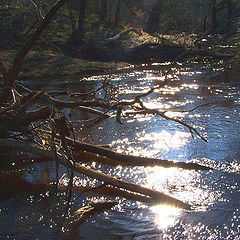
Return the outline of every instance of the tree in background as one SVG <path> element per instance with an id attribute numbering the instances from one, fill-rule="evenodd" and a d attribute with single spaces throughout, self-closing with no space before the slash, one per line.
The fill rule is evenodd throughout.
<path id="1" fill-rule="evenodd" d="M 232 1 L 230 0 L 213 0 L 212 7 L 212 26 L 210 30 L 210 32 L 215 32 L 218 26 L 218 14 L 224 10 L 227 10 L 227 15 L 225 31 L 226 33 L 230 32 L 232 23 Z"/>
<path id="2" fill-rule="evenodd" d="M 100 10 L 99 14 L 100 20 L 101 22 L 106 23 L 108 15 L 108 0 L 101 0 L 100 3 Z"/>
<path id="3" fill-rule="evenodd" d="M 162 8 L 162 2 L 161 0 L 157 0 L 155 4 L 154 4 L 149 18 L 146 26 L 145 31 L 149 33 L 159 32 L 160 28 L 159 27 L 160 15 Z"/>
<path id="4" fill-rule="evenodd" d="M 62 32 L 64 42 L 72 35 L 76 41 L 81 41 L 86 35 L 86 33 L 91 33 L 91 36 L 99 33 L 112 36 L 125 28 L 134 27 L 145 29 L 148 33 L 160 32 L 158 33 L 168 33 L 173 30 L 179 32 L 192 32 L 199 33 L 206 32 L 209 28 L 213 33 L 220 29 L 224 22 L 225 32 L 230 32 L 232 21 L 236 19 L 239 0 L 187 0 L 183 1 L 171 0 L 166 1 L 156 0 L 68 0 L 66 6 L 60 10 L 48 32 L 48 39 L 54 38 Z M 42 19 L 53 0 L 2 0 L 0 3 L 0 45 L 4 45 L 5 39 L 9 42 L 5 45 L 11 46 L 10 41 L 18 41 L 19 38 L 25 38 L 27 34 L 34 30 Z M 59 29 L 60 21 L 61 19 L 61 24 L 64 28 Z M 46 34 L 43 36 L 46 41 Z"/>
<path id="5" fill-rule="evenodd" d="M 117 3 L 115 15 L 115 19 L 114 23 L 115 27 L 119 26 L 120 22 L 120 16 L 121 12 L 120 14 L 121 9 L 121 5 L 122 1 L 121 0 L 117 0 Z"/>
<path id="6" fill-rule="evenodd" d="M 81 0 L 79 11 L 78 17 L 78 21 L 77 36 L 79 39 L 79 40 L 83 39 L 83 38 L 85 34 L 85 22 L 87 10 L 88 4 L 89 1 L 87 0 Z"/>

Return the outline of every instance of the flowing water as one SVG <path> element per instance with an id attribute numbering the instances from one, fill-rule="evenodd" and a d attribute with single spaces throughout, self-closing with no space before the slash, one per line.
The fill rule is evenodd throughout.
<path id="1" fill-rule="evenodd" d="M 138 115 L 126 116 L 122 118 L 122 124 L 117 123 L 115 118 L 111 117 L 95 125 L 74 123 L 75 137 L 80 140 L 96 144 L 108 144 L 111 148 L 120 152 L 149 157 L 163 158 L 178 161 L 191 161 L 206 165 L 216 169 L 211 171 L 195 171 L 172 168 L 168 169 L 160 167 L 140 167 L 104 166 L 95 162 L 89 165 L 93 168 L 121 179 L 161 191 L 193 205 L 193 210 L 189 211 L 182 210 L 162 205 L 153 206 L 120 198 L 116 198 L 119 204 L 110 211 L 96 215 L 80 226 L 78 231 L 72 239 L 110 239 L 136 240 L 149 239 L 240 239 L 240 146 L 240 103 L 239 96 L 240 90 L 239 77 L 236 72 L 223 72 L 219 69 L 212 70 L 191 66 L 180 66 L 168 75 L 169 80 L 167 85 L 144 99 L 144 104 L 150 108 L 163 109 L 173 109 L 177 111 L 169 112 L 169 116 L 179 117 L 183 121 L 195 127 L 209 142 L 205 142 L 189 133 L 188 129 L 176 123 L 165 120 L 159 116 L 145 115 Z M 18 240 L 33 239 L 66 239 L 61 227 L 65 219 L 63 215 L 65 207 L 60 200 L 62 194 L 54 194 L 50 192 L 39 194 L 35 194 L 25 191 L 0 203 L 0 239 L 14 239 Z M 130 99 L 134 96 L 146 91 L 155 86 L 164 79 L 165 74 L 161 65 L 155 65 L 155 70 L 144 70 L 106 76 L 96 76 L 82 80 L 77 84 L 68 86 L 69 90 L 85 91 L 97 88 L 102 80 L 107 77 L 120 90 L 119 97 Z M 25 173 L 27 180 L 33 182 L 54 179 L 54 167 L 52 163 L 32 164 Z M 110 199 L 114 198 L 99 196 L 92 197 L 83 194 L 75 202 L 74 206 L 75 210 L 93 200 Z M 74 184 L 95 186 L 98 182 L 77 174 Z M 64 109 L 70 114 L 73 121 L 90 117 L 76 109 L 72 110 Z M 178 110 L 190 110 L 201 105 L 203 106 L 189 112 L 177 112 Z M 61 182 L 67 180 L 63 176 Z"/>

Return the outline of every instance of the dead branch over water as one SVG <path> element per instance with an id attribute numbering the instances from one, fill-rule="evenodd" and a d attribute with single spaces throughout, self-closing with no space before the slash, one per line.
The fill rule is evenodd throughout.
<path id="1" fill-rule="evenodd" d="M 130 114 L 148 114 L 160 116 L 166 120 L 175 122 L 188 129 L 191 134 L 196 136 L 205 141 L 207 140 L 194 128 L 179 118 L 174 118 L 167 116 L 167 111 L 147 108 L 144 104 L 144 98 L 168 85 L 167 73 L 165 80 L 160 83 L 156 86 L 141 94 L 137 95 L 130 100 L 120 99 L 118 89 L 106 79 L 98 89 L 84 93 L 69 93 L 65 91 L 64 93 L 31 90 L 17 81 L 18 75 L 25 57 L 32 48 L 34 43 L 47 26 L 59 8 L 65 4 L 67 0 L 59 0 L 51 8 L 36 30 L 25 44 L 21 48 L 16 56 L 12 67 L 7 71 L 4 70 L 3 78 L 0 83 L 0 154 L 4 153 L 4 149 L 12 149 L 34 154 L 56 162 L 56 184 L 59 190 L 66 190 L 67 200 L 71 201 L 71 196 L 72 192 L 85 192 L 91 194 L 106 194 L 112 196 L 120 196 L 134 200 L 150 203 L 163 203 L 188 210 L 192 208 L 189 204 L 155 190 L 121 180 L 92 169 L 83 165 L 82 162 L 91 162 L 95 161 L 112 165 L 177 167 L 189 170 L 210 170 L 210 168 L 193 163 L 177 162 L 160 159 L 135 156 L 119 153 L 113 150 L 79 141 L 74 136 L 74 131 L 71 123 L 61 111 L 64 108 L 74 108 L 94 114 L 94 118 L 87 119 L 83 124 L 90 122 L 95 122 L 111 116 L 115 117 L 118 123 L 122 124 L 122 118 Z M 73 177 L 75 173 L 82 174 L 104 183 L 101 187 L 95 189 L 87 188 L 80 186 L 74 186 L 73 181 Z M 62 186 L 59 182 L 59 164 L 65 166 L 69 173 L 70 182 L 68 186 Z M 68 95 L 69 101 L 64 101 L 54 97 L 60 94 Z M 86 218 L 90 216 L 93 212 L 87 212 Z M 78 223 L 73 228 L 78 227 Z M 105 95 L 105 98 L 100 96 Z"/>
<path id="2" fill-rule="evenodd" d="M 179 167 L 184 169 L 193 170 L 209 170 L 210 168 L 193 163 L 177 162 L 145 157 L 134 156 L 116 152 L 112 150 L 79 141 L 68 136 L 73 135 L 73 129 L 69 129 L 65 116 L 61 112 L 61 108 L 79 108 L 83 111 L 87 111 L 96 114 L 97 120 L 103 117 L 108 117 L 108 112 L 115 111 L 116 115 L 116 120 L 121 124 L 122 112 L 126 109 L 131 109 L 133 114 L 150 114 L 159 115 L 168 120 L 174 121 L 188 128 L 191 133 L 196 133 L 202 140 L 206 140 L 197 132 L 197 130 L 180 120 L 171 118 L 165 115 L 166 111 L 157 110 L 146 108 L 143 103 L 142 98 L 146 97 L 166 84 L 166 80 L 157 87 L 152 88 L 144 93 L 138 95 L 132 100 L 118 100 L 117 95 L 113 93 L 116 89 L 108 83 L 108 89 L 104 91 L 108 96 L 108 101 L 97 97 L 98 91 L 103 90 L 106 82 L 99 89 L 84 96 L 88 100 L 79 100 L 75 98 L 84 95 L 74 93 L 74 100 L 70 101 L 66 101 L 58 100 L 49 94 L 43 91 L 32 91 L 22 86 L 16 86 L 16 90 L 21 92 L 19 99 L 1 108 L 0 117 L 1 124 L 0 131 L 1 137 L 9 138 L 7 137 L 15 138 L 16 141 L 1 139 L 0 144 L 3 147 L 18 149 L 26 152 L 30 152 L 56 161 L 56 166 L 60 163 L 73 171 L 83 174 L 101 181 L 118 189 L 118 194 L 121 195 L 119 191 L 124 189 L 138 194 L 129 193 L 125 192 L 126 196 L 131 195 L 131 198 L 151 202 L 159 202 L 173 205 L 181 208 L 190 209 L 189 205 L 162 193 L 133 184 L 125 182 L 121 180 L 85 167 L 75 161 L 77 158 L 81 161 L 95 161 L 113 165 L 144 166 Z M 18 141 L 25 137 L 30 137 L 33 143 L 36 136 L 39 132 L 43 133 L 37 136 L 46 140 L 53 139 L 48 143 L 52 151 L 44 150 L 44 145 L 40 148 L 33 144 L 31 145 Z M 60 143 L 65 153 L 65 158 L 57 152 L 55 145 Z M 50 132 L 40 128 L 46 120 L 48 125 L 52 130 Z M 56 172 L 56 182 L 58 182 L 58 169 Z M 18 135 L 13 133 L 18 131 Z M 72 152 L 74 150 L 74 160 Z M 74 185 L 69 188 L 73 189 Z M 39 126 L 35 124 L 39 122 Z M 51 122 L 54 124 L 52 127 Z"/>

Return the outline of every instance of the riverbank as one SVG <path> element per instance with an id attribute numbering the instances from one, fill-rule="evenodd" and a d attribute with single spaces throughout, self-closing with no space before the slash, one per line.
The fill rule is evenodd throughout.
<path id="1" fill-rule="evenodd" d="M 35 51 L 31 51 L 26 58 L 23 64 L 21 71 L 19 75 L 19 79 L 30 80 L 46 80 L 50 81 L 56 79 L 64 79 L 68 78 L 73 79 L 80 78 L 92 75 L 99 74 L 115 72 L 130 67 L 130 64 L 119 62 L 110 62 L 88 61 L 70 57 L 63 54 L 47 50 Z M 0 51 L 0 57 L 7 68 L 9 68 L 10 64 L 12 63 L 17 52 L 16 50 L 6 50 L 4 51 Z"/>
<path id="2" fill-rule="evenodd" d="M 120 33 L 110 38 L 96 38 L 89 36 L 83 43 L 59 43 L 58 46 L 60 46 L 57 50 L 46 45 L 37 45 L 27 56 L 23 64 L 21 71 L 19 75 L 19 79 L 23 79 L 29 81 L 42 80 L 47 81 L 73 79 L 79 79 L 93 75 L 107 74 L 126 71 L 134 68 L 138 68 L 142 63 L 153 62 L 167 62 L 172 61 L 181 54 L 199 61 L 205 58 L 204 50 L 214 54 L 216 52 L 223 54 L 233 54 L 237 56 L 237 47 L 230 46 L 219 36 L 205 38 L 197 40 L 200 37 L 194 34 L 178 33 L 167 35 L 156 34 L 152 35 L 146 33 L 135 29 L 122 31 L 124 34 Z M 0 58 L 8 70 L 18 51 L 16 47 L 13 49 L 0 49 Z M 239 58 L 235 57 L 234 59 L 226 60 L 236 69 L 239 65 Z M 204 54 L 197 59 L 194 51 L 202 51 Z M 194 52 L 191 55 L 185 54 L 186 50 Z"/>
<path id="3" fill-rule="evenodd" d="M 132 68 L 132 64 L 120 60 L 119 57 L 122 53 L 122 49 L 119 47 L 121 43 L 122 48 L 133 48 L 142 44 L 159 44 L 162 46 L 173 46 L 177 44 L 180 46 L 192 45 L 191 37 L 190 36 L 186 42 L 186 35 L 184 40 L 183 35 L 161 36 L 157 34 L 153 36 L 143 32 L 139 32 L 130 31 L 129 33 L 119 39 L 114 40 L 114 44 L 118 46 L 117 49 L 110 45 L 106 46 L 101 45 L 104 38 L 107 39 L 106 36 L 97 37 L 91 36 L 87 36 L 85 42 L 70 44 L 67 40 L 57 39 L 54 45 L 49 41 L 44 44 L 43 42 L 37 42 L 36 46 L 28 54 L 23 63 L 23 65 L 19 75 L 19 79 L 30 80 L 46 80 L 50 81 L 56 79 L 78 79 L 92 75 L 118 72 L 123 70 Z M 6 47 L 0 49 L 0 59 L 8 70 L 11 65 L 20 47 L 16 45 L 12 47 Z M 58 46 L 55 48 L 52 46 Z"/>

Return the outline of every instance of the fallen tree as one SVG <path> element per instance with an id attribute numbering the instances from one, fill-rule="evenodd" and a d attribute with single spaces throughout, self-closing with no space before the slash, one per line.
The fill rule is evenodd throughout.
<path id="1" fill-rule="evenodd" d="M 132 48 L 126 49 L 126 60 L 130 62 L 156 62 L 154 61 L 161 62 L 172 62 L 177 61 L 182 62 L 192 57 L 204 57 L 210 59 L 229 59 L 234 57 L 234 55 L 232 54 L 226 54 L 213 52 L 208 50 L 200 49 L 189 49 L 179 46 L 173 47 L 175 46 L 163 46 L 159 44 L 142 44 L 140 45 Z"/>
<path id="2" fill-rule="evenodd" d="M 232 54 L 217 52 L 213 50 L 209 50 L 208 48 L 202 49 L 201 44 L 195 44 L 201 42 L 197 39 L 194 43 L 193 39 L 189 40 L 186 35 L 184 41 L 192 41 L 193 43 L 185 46 L 172 42 L 167 38 L 161 37 L 157 35 L 151 35 L 134 28 L 129 28 L 109 38 L 103 39 L 86 39 L 82 41 L 78 41 L 73 44 L 72 42 L 66 44 L 65 49 L 66 53 L 77 58 L 84 56 L 85 59 L 103 61 L 118 61 L 136 64 L 141 63 L 164 62 L 185 62 L 191 58 L 200 59 L 218 60 L 216 59 L 224 60 L 229 59 L 235 56 Z M 130 32 L 135 34 L 139 38 L 131 38 Z M 146 37 L 146 41 L 140 40 L 142 35 Z M 136 43 L 131 43 L 135 41 Z"/>
<path id="3" fill-rule="evenodd" d="M 37 28 L 31 36 L 25 43 L 22 47 L 18 52 L 14 60 L 13 66 L 12 67 L 7 73 L 7 75 L 3 85 L 5 91 L 2 91 L 0 98 L 0 102 L 3 101 L 9 96 L 10 92 L 9 90 L 11 89 L 18 76 L 23 62 L 26 56 L 31 49 L 32 49 L 33 45 L 51 21 L 57 12 L 67 1 L 68 0 L 58 0 L 50 9 Z"/>
<path id="4" fill-rule="evenodd" d="M 190 209 L 190 205 L 176 199 L 167 195 L 154 190 L 150 189 L 134 184 L 126 182 L 121 180 L 102 173 L 91 169 L 80 164 L 75 162 L 69 161 L 69 159 L 65 159 L 58 155 L 58 159 L 61 164 L 79 173 L 104 182 L 106 184 L 116 187 L 124 189 L 140 194 L 145 195 L 153 199 L 157 202 L 172 205 L 179 208 Z M 35 147 L 30 146 L 32 145 L 21 143 L 16 143 L 15 141 L 0 139 L 0 145 L 4 147 L 13 148 L 39 155 L 46 157 L 50 159 L 55 159 L 55 155 L 54 151 L 48 151 Z"/>

